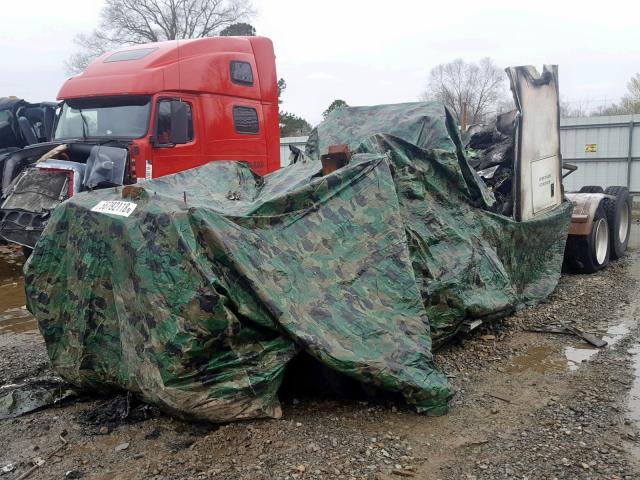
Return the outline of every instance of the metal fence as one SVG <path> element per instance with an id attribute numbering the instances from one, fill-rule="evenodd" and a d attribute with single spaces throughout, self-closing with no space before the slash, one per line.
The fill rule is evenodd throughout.
<path id="1" fill-rule="evenodd" d="M 604 187 L 614 185 L 628 186 L 631 191 L 640 192 L 640 116 L 628 115 L 615 116 L 587 117 L 561 119 L 561 148 L 564 162 L 577 165 L 579 169 L 564 180 L 564 184 L 567 191 L 577 190 L 584 185 L 598 185 Z"/>
<path id="2" fill-rule="evenodd" d="M 614 185 L 628 186 L 631 191 L 640 193 L 640 115 L 623 115 L 617 116 L 567 118 L 561 119 L 561 148 L 564 162 L 578 165 L 578 170 L 564 179 L 566 191 L 574 191 L 585 185 L 599 185 L 603 187 Z M 281 139 L 280 157 L 282 167 L 289 164 L 289 145 L 303 147 L 308 137 L 287 137 Z"/>

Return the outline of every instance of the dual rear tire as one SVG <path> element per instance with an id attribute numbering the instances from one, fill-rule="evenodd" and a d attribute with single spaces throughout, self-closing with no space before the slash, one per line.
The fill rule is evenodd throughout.
<path id="1" fill-rule="evenodd" d="M 588 235 L 570 235 L 567 241 L 566 252 L 566 258 L 572 270 L 581 273 L 593 273 L 605 267 L 610 262 L 623 256 L 627 248 L 630 236 L 632 199 L 627 188 L 620 186 L 613 186 L 603 189 L 598 186 L 585 186 L 580 189 L 580 193 L 605 193 L 616 198 L 606 198 L 602 200 L 595 213 L 591 231 Z"/>
<path id="2" fill-rule="evenodd" d="M 572 270 L 581 273 L 593 273 L 603 268 L 609 263 L 610 255 L 610 231 L 605 211 L 601 203 L 596 210 L 592 225 L 591 232 L 587 235 L 569 235 L 566 247 L 566 254 L 568 262 Z"/>
<path id="3" fill-rule="evenodd" d="M 615 199 L 604 199 L 602 205 L 605 211 L 610 230 L 611 248 L 610 257 L 615 260 L 623 256 L 627 248 L 630 236 L 632 207 L 632 199 L 627 188 L 622 186 L 610 186 L 605 189 L 606 194 L 615 196 Z"/>

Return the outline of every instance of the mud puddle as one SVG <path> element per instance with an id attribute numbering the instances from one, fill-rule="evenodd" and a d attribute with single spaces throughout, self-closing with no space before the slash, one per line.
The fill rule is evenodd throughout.
<path id="1" fill-rule="evenodd" d="M 564 348 L 564 355 L 567 361 L 567 366 L 569 371 L 574 371 L 578 369 L 581 363 L 586 362 L 594 355 L 602 350 L 585 343 L 574 346 L 569 346 Z M 609 348 L 613 346 L 623 338 L 630 332 L 630 328 L 628 324 L 624 322 L 609 327 L 602 339 L 608 343 L 607 347 L 603 348 Z"/>
<path id="2" fill-rule="evenodd" d="M 562 335 L 575 345 L 563 347 L 549 346 L 533 346 L 528 348 L 525 353 L 514 358 L 506 373 L 520 373 L 526 371 L 530 371 L 541 374 L 566 371 L 575 371 L 597 353 L 602 350 L 585 343 L 576 343 L 575 339 L 568 335 Z M 626 321 L 610 326 L 602 337 L 608 344 L 606 348 L 610 348 L 630 333 L 630 326 Z M 640 379 L 638 379 L 638 414 L 640 422 Z M 640 375 L 640 344 L 638 350 L 638 375 Z"/>
<path id="3" fill-rule="evenodd" d="M 26 308 L 22 267 L 23 267 L 23 259 L 21 251 L 7 246 L 0 246 L 0 335 L 24 333 L 37 333 L 37 325 L 34 317 L 30 314 Z"/>
<path id="4" fill-rule="evenodd" d="M 557 355 L 557 349 L 550 346 L 534 346 L 528 348 L 525 353 L 514 358 L 512 364 L 506 370 L 507 373 L 521 373 L 525 371 L 532 371 L 541 374 L 552 372 L 557 372 L 565 370 L 566 366 L 564 361 Z"/>

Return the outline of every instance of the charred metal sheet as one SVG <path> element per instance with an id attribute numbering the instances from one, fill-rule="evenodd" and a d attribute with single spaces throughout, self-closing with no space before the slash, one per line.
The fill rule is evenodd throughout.
<path id="1" fill-rule="evenodd" d="M 561 179 L 561 162 L 559 124 L 558 70 L 556 65 L 544 65 L 542 75 L 533 66 L 510 67 L 506 70 L 519 114 L 516 132 L 515 169 L 515 220 L 527 220 L 535 218 L 562 204 Z"/>
<path id="2" fill-rule="evenodd" d="M 69 178 L 73 172 L 62 171 L 53 171 L 37 168 L 29 168 L 18 177 L 10 187 L 10 191 L 0 209 L 0 236 L 8 241 L 33 248 L 39 237 L 53 209 L 61 202 L 69 196 Z"/>
<path id="3" fill-rule="evenodd" d="M 50 216 L 50 212 L 41 213 L 39 214 L 19 209 L 12 209 L 10 210 L 0 210 L 0 236 L 7 241 L 31 248 L 34 248 Z"/>
<path id="4" fill-rule="evenodd" d="M 1 209 L 21 209 L 37 213 L 40 213 L 51 210 L 63 200 L 68 197 L 68 190 L 67 190 L 69 178 L 67 172 L 59 171 L 50 171 L 43 169 L 35 168 L 31 168 L 27 170 L 16 180 L 2 205 Z"/>
<path id="5" fill-rule="evenodd" d="M 469 165 L 474 168 L 485 183 L 492 190 L 496 201 L 490 210 L 509 217 L 513 217 L 513 167 L 514 161 L 515 127 L 518 113 L 516 110 L 499 115 L 494 123 L 471 126 L 465 133 L 465 152 L 468 158 Z"/>
<path id="6" fill-rule="evenodd" d="M 36 164 L 35 168 L 50 172 L 67 172 L 70 180 L 69 191 L 69 196 L 76 194 L 82 191 L 84 177 L 86 169 L 86 165 L 81 163 L 62 160 L 47 160 Z"/>
<path id="7" fill-rule="evenodd" d="M 16 417 L 53 405 L 61 403 L 78 395 L 72 386 L 57 377 L 41 377 L 37 378 L 32 378 L 18 384 L 11 384 L 0 387 L 0 420 Z"/>

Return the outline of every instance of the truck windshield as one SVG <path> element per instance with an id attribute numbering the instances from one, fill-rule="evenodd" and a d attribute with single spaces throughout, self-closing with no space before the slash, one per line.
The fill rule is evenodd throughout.
<path id="1" fill-rule="evenodd" d="M 151 102 L 151 98 L 147 96 L 128 96 L 124 97 L 109 97 L 67 100 L 62 107 L 53 139 L 100 137 L 137 138 L 144 136 L 148 128 Z"/>

